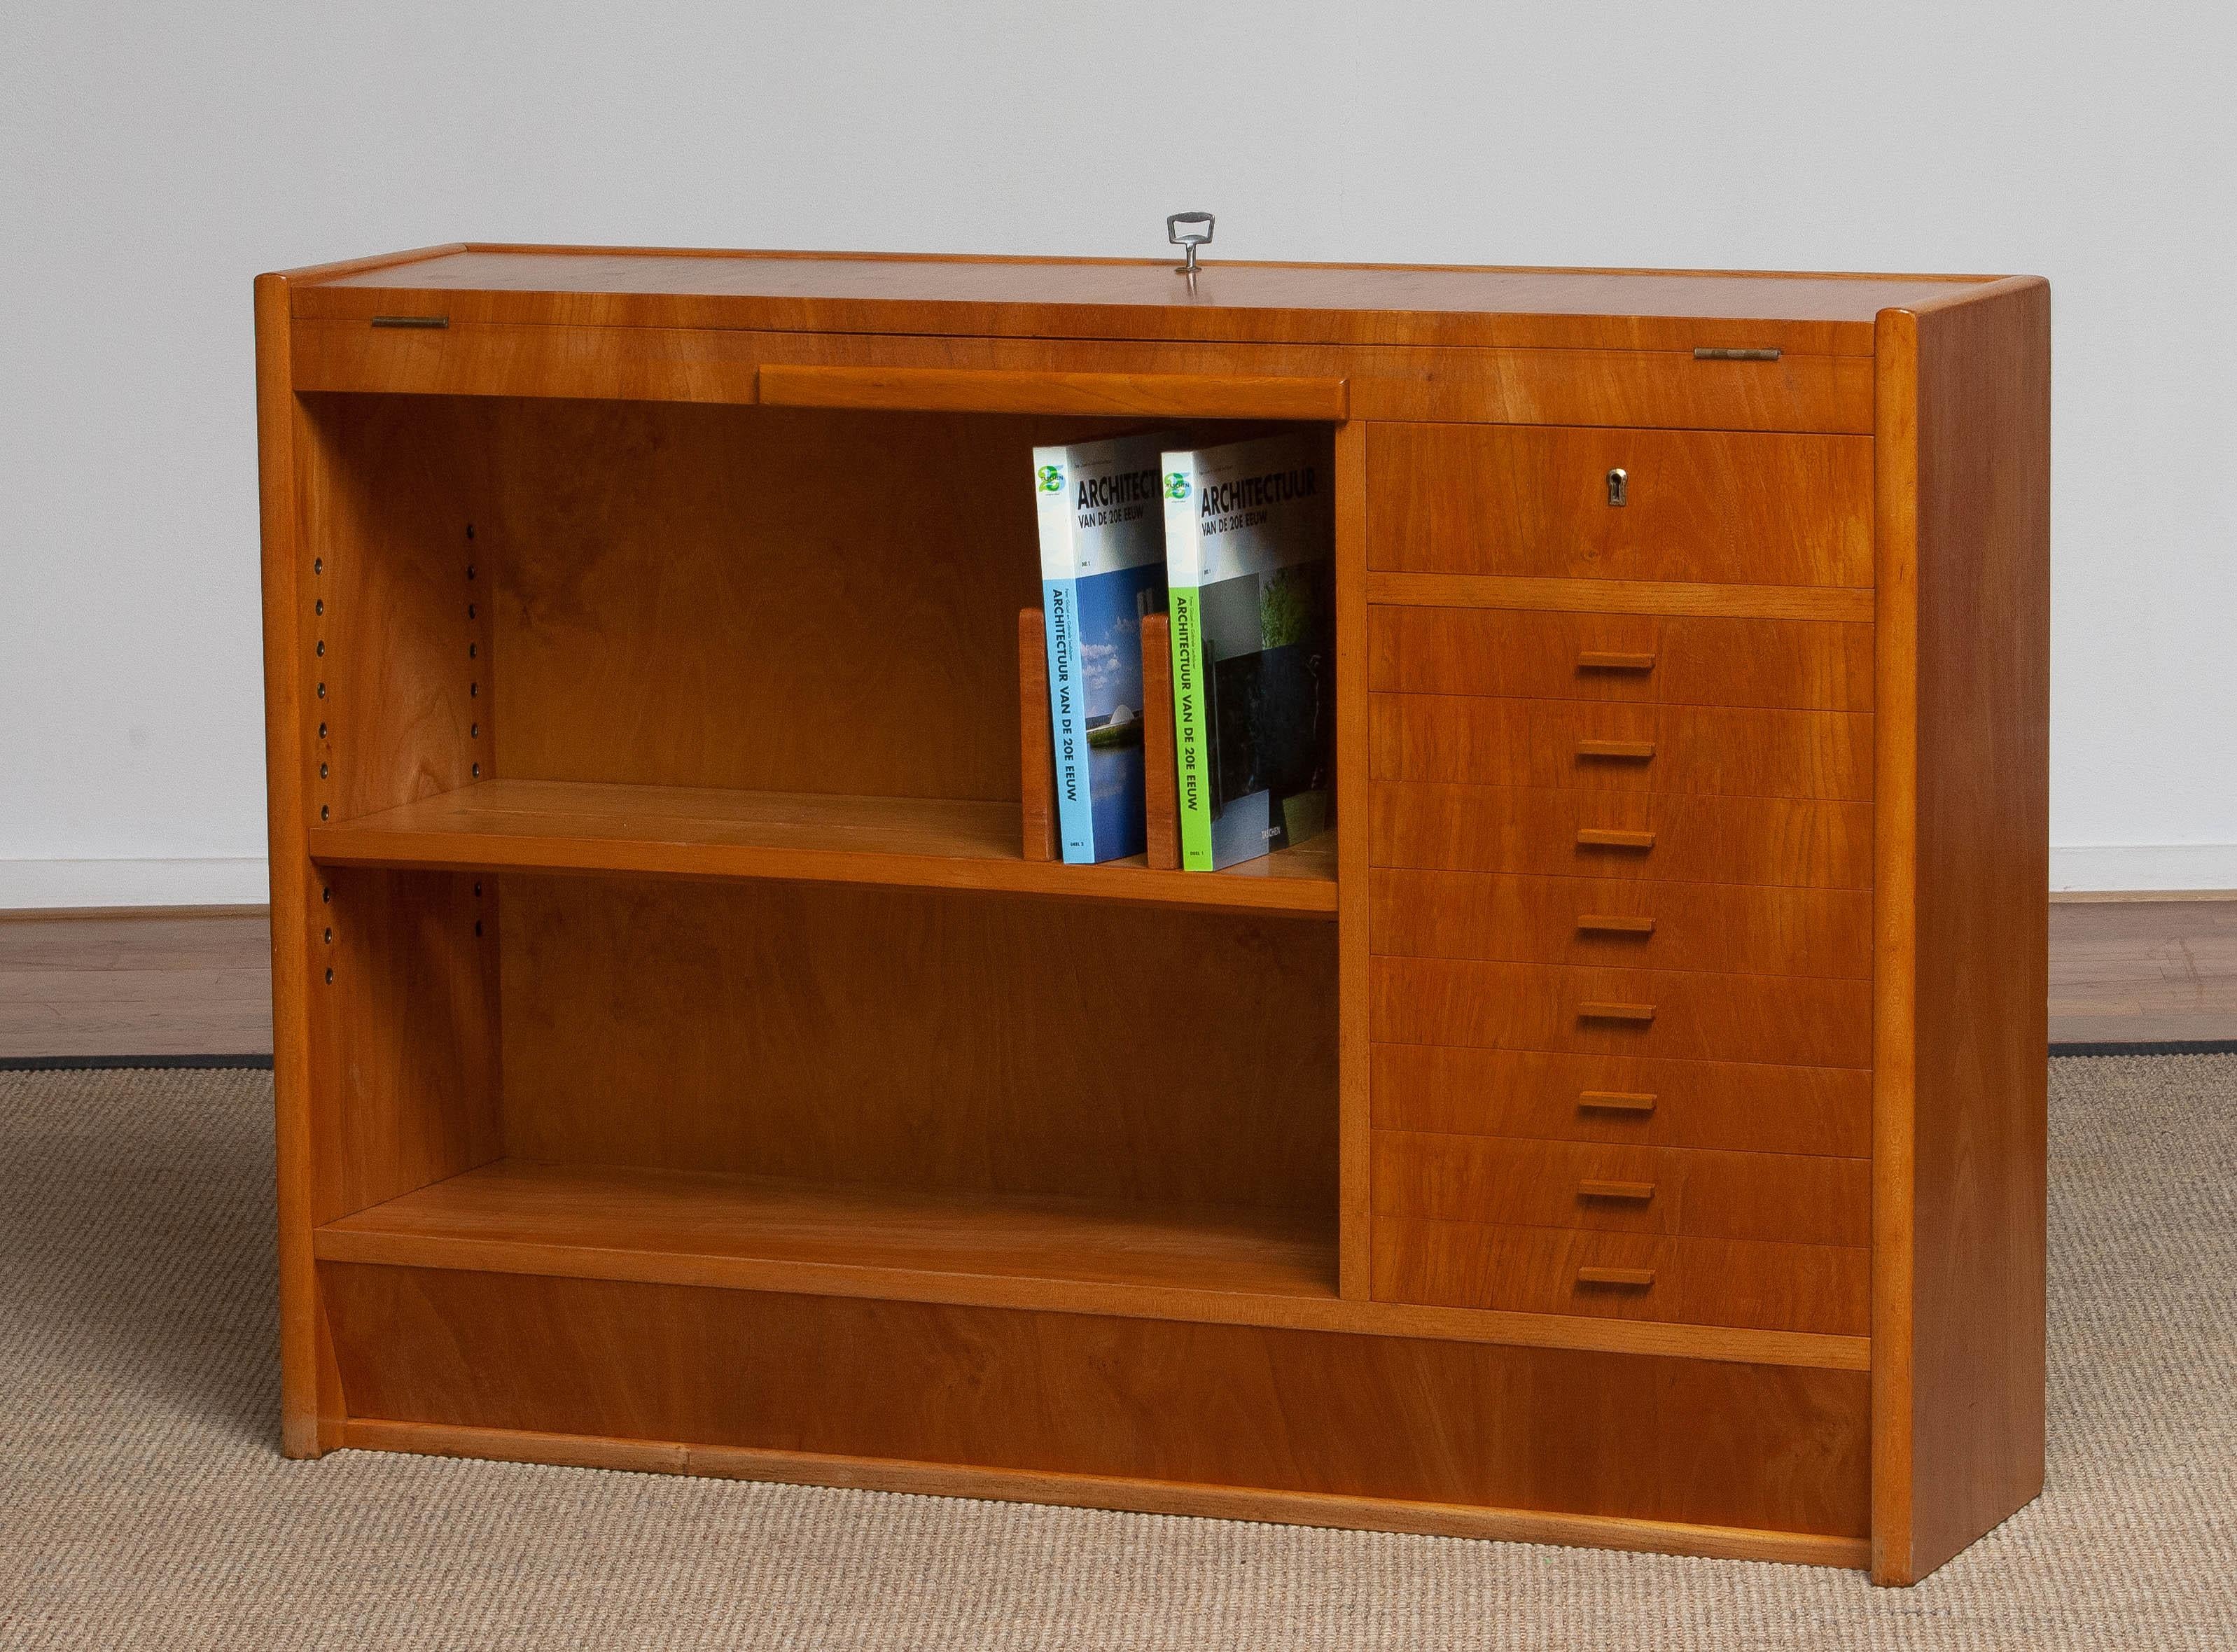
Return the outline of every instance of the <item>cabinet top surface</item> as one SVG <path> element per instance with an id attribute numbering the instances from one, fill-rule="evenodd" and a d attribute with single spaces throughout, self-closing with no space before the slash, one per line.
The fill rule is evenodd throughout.
<path id="1" fill-rule="evenodd" d="M 359 319 L 393 310 L 439 311 L 456 322 L 653 326 L 1012 336 L 1654 348 L 1754 342 L 1804 352 L 1869 354 L 1873 319 L 1880 309 L 1939 305 L 1994 277 L 1813 274 L 1206 262 L 1192 289 L 1170 261 L 1022 259 L 461 246 L 293 273 L 291 311 L 299 319 Z"/>

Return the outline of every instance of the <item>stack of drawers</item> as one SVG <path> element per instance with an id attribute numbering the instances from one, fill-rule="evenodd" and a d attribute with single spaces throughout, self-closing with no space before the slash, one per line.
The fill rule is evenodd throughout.
<path id="1" fill-rule="evenodd" d="M 1858 620 L 1751 617 L 1765 588 L 1871 586 L 1871 442 L 1864 437 L 1422 425 L 1376 426 L 1368 446 L 1369 566 L 1381 575 L 1425 575 L 1465 606 L 1389 600 L 1425 582 L 1388 581 L 1369 614 L 1371 1282 L 1378 1300 L 1862 1336 L 1870 1322 L 1873 628 Z"/>

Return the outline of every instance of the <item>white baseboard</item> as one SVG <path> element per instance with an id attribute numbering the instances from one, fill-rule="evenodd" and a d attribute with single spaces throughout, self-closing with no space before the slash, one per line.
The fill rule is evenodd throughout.
<path id="1" fill-rule="evenodd" d="M 2179 844 L 2053 846 L 2049 852 L 2050 886 L 2053 892 L 2237 891 L 2237 844 Z"/>
<path id="2" fill-rule="evenodd" d="M 0 859 L 0 910 L 233 905 L 263 905 L 269 898 L 267 860 L 263 857 L 215 859 Z"/>
<path id="3" fill-rule="evenodd" d="M 268 898 L 267 863 L 262 857 L 216 859 L 36 860 L 0 859 L 0 910 L 260 905 Z M 2050 889 L 2055 892 L 2237 891 L 2237 845 L 2121 845 L 2055 846 L 2050 851 Z"/>

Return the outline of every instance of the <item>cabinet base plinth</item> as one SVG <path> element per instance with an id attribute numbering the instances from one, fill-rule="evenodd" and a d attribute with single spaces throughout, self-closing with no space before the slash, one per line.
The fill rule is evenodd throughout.
<path id="1" fill-rule="evenodd" d="M 352 1263 L 320 1267 L 351 1414 L 341 1443 L 351 1446 L 1178 1514 L 1860 1567 L 1867 1563 L 1869 1377 L 1864 1372 L 1059 1312 Z"/>
<path id="2" fill-rule="evenodd" d="M 345 1427 L 346 1448 L 529 1464 L 597 1468 L 1080 1508 L 1824 1566 L 1862 1570 L 1869 1563 L 1865 1538 L 1692 1524 L 1604 1516 L 1488 1508 L 902 1461 L 353 1418 Z"/>

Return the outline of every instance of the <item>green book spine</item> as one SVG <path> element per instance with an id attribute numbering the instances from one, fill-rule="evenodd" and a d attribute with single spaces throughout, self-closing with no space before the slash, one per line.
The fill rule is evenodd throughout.
<path id="1" fill-rule="evenodd" d="M 1210 779 L 1209 727 L 1206 714 L 1204 651 L 1200 644 L 1198 588 L 1171 587 L 1170 596 L 1178 826 L 1183 869 L 1206 872 L 1215 870 L 1212 843 L 1213 797 Z"/>

